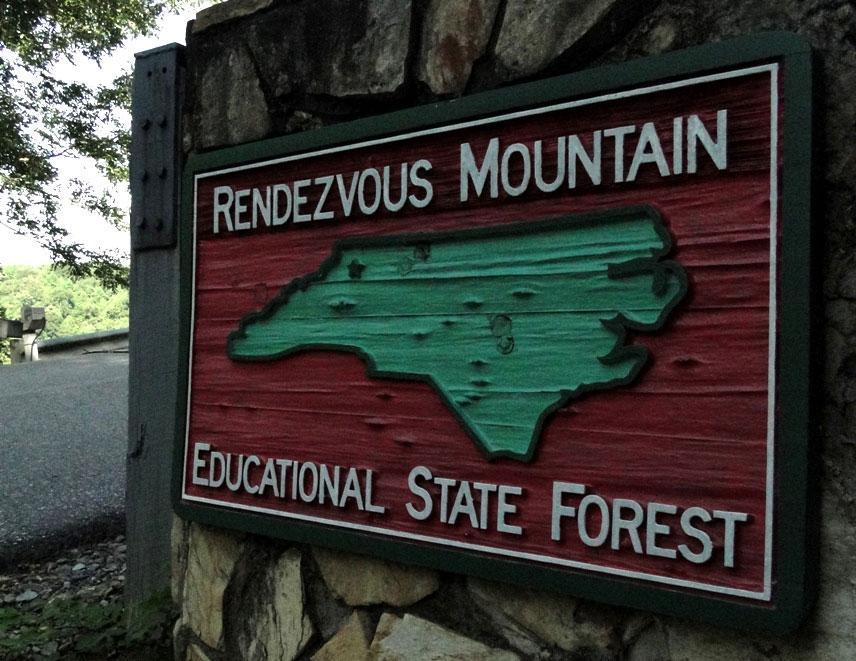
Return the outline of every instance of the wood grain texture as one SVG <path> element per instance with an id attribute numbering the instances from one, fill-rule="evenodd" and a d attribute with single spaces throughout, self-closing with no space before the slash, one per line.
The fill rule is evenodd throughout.
<path id="1" fill-rule="evenodd" d="M 676 263 L 660 259 L 670 248 L 672 242 L 655 211 L 645 208 L 631 208 L 610 213 L 568 217 L 465 232 L 427 233 L 340 242 L 318 270 L 293 281 L 262 309 L 246 316 L 227 342 L 228 355 L 235 360 L 256 361 L 277 360 L 305 351 L 346 351 L 362 356 L 372 377 L 428 381 L 489 459 L 504 456 L 528 460 L 535 451 L 544 418 L 567 401 L 586 392 L 617 387 L 632 382 L 649 358 L 642 347 L 623 345 L 627 329 L 654 331 L 659 328 L 686 292 L 686 274 Z"/>
<path id="2" fill-rule="evenodd" d="M 359 467 L 375 471 L 375 499 L 387 506 L 384 514 L 226 491 L 187 483 L 186 494 L 300 514 L 392 528 L 405 532 L 503 547 L 598 565 L 748 590 L 762 590 L 765 552 L 770 261 L 770 76 L 761 74 L 633 99 L 622 100 L 468 129 L 465 137 L 455 132 L 205 179 L 199 183 L 198 226 L 194 344 L 189 438 L 224 451 Z M 247 363 L 229 359 L 225 343 L 246 311 L 259 309 L 296 278 L 315 271 L 339 239 L 492 226 L 641 204 L 654 206 L 676 242 L 670 258 L 686 268 L 690 291 L 657 334 L 628 334 L 627 342 L 646 347 L 652 359 L 635 382 L 619 389 L 588 394 L 561 407 L 547 419 L 530 464 L 502 457 L 489 463 L 430 384 L 415 381 L 371 378 L 359 356 L 327 351 L 302 352 L 276 361 Z M 505 142 L 526 142 L 575 133 L 583 136 L 604 127 L 653 121 L 665 134 L 675 116 L 697 113 L 709 123 L 720 108 L 729 108 L 728 169 L 722 172 L 703 160 L 697 174 L 660 177 L 654 165 L 643 166 L 635 183 L 594 185 L 583 179 L 576 188 L 555 193 L 473 200 L 463 207 L 458 198 L 459 144 L 463 138 L 483 149 L 495 134 Z M 256 186 L 415 160 L 430 155 L 436 198 L 429 209 L 302 224 L 233 235 L 211 234 L 212 194 L 215 185 Z M 724 527 L 721 522 L 708 527 L 714 543 L 714 558 L 703 564 L 637 554 L 625 535 L 618 549 L 588 547 L 576 541 L 552 542 L 550 532 L 551 484 L 557 480 L 580 483 L 609 501 L 623 498 L 750 513 L 750 521 L 739 528 L 734 568 L 722 563 Z M 408 471 L 419 464 L 451 478 L 522 486 L 514 522 L 523 528 L 522 536 L 475 528 L 462 518 L 452 527 L 437 520 L 416 521 L 406 513 Z M 677 515 L 660 517 L 672 530 L 667 545 L 695 543 L 680 532 Z M 543 368 L 533 363 L 528 367 L 535 375 Z M 605 155 L 604 172 L 613 166 Z"/>

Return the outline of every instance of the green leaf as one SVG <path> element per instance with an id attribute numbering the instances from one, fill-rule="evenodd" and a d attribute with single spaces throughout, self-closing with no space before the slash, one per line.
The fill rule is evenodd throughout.
<path id="1" fill-rule="evenodd" d="M 172 0 L 6 0 L 0 3 L 0 192 L 0 223 L 34 239 L 51 254 L 52 260 L 77 277 L 93 276 L 110 289 L 127 286 L 127 257 L 124 253 L 86 249 L 71 239 L 57 217 L 60 201 L 75 194 L 61 185 L 56 161 L 60 156 L 95 165 L 111 185 L 101 190 L 91 188 L 77 195 L 80 206 L 99 215 L 113 226 L 122 227 L 127 210 L 117 205 L 114 195 L 115 186 L 127 186 L 129 145 L 130 72 L 126 72 L 104 87 L 61 80 L 52 75 L 52 67 L 61 60 L 84 56 L 99 62 L 129 38 L 151 33 L 160 15 L 189 3 Z"/>

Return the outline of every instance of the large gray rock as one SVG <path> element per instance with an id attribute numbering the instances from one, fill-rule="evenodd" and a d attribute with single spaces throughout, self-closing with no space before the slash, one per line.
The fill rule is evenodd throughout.
<path id="1" fill-rule="evenodd" d="M 504 638 L 508 644 L 526 658 L 538 658 L 548 653 L 544 648 L 549 646 L 535 634 L 510 617 L 504 614 L 494 602 L 498 595 L 489 587 L 494 584 L 481 582 L 484 586 L 484 591 L 480 590 L 474 578 L 461 583 L 459 589 L 467 595 L 472 604 L 469 609 L 473 610 L 478 609 L 481 613 L 474 613 L 466 619 L 473 622 L 477 621 L 475 616 L 480 615 L 486 622 L 482 627 L 494 630 Z M 454 594 L 450 595 L 459 602 L 464 602 L 464 596 Z M 448 623 L 452 621 L 447 618 L 443 622 Z M 505 585 L 506 590 L 510 589 Z"/>
<path id="2" fill-rule="evenodd" d="M 692 625 L 676 621 L 667 627 L 668 661 L 717 661 L 723 659 L 740 659 L 744 661 L 759 661 L 766 656 L 753 646 L 751 638 L 738 633 L 722 631 L 711 627 Z"/>
<path id="3" fill-rule="evenodd" d="M 395 95 L 406 87 L 411 35 L 411 0 L 300 0 L 273 4 L 261 11 L 240 15 L 258 7 L 248 0 L 248 4 L 227 7 L 216 28 L 191 33 L 188 43 L 188 104 L 192 129 L 184 141 L 185 149 L 204 149 L 255 140 L 273 134 L 282 134 L 305 128 L 305 122 L 292 121 L 301 111 L 322 112 L 338 115 L 369 97 Z"/>
<path id="4" fill-rule="evenodd" d="M 317 51 L 325 49 L 325 42 L 317 40 L 311 30 L 312 18 L 298 5 L 278 6 L 268 14 L 239 23 L 241 33 L 233 35 L 230 40 L 242 42 L 251 55 L 262 84 L 274 99 L 286 97 L 299 92 L 308 80 L 314 77 L 318 68 L 323 65 L 313 59 L 313 49 Z"/>
<path id="5" fill-rule="evenodd" d="M 549 0 L 518 0 L 508 3 L 495 48 L 495 56 L 498 66 L 504 73 L 506 78 L 513 79 L 532 75 L 544 68 L 558 57 L 579 43 L 615 13 L 625 10 L 629 11 L 636 0 L 567 0 L 560 2 Z"/>
<path id="6" fill-rule="evenodd" d="M 185 657 L 185 661 L 212 661 L 211 657 L 197 644 L 193 643 L 188 646 Z"/>
<path id="7" fill-rule="evenodd" d="M 232 657 L 248 661 L 266 661 L 270 659 L 289 661 L 296 658 L 306 647 L 316 631 L 306 611 L 300 551 L 290 549 L 275 557 L 265 554 L 248 554 L 242 559 L 243 565 L 240 578 L 236 578 L 234 589 L 230 591 L 231 602 L 229 606 L 227 638 L 227 653 Z"/>
<path id="8" fill-rule="evenodd" d="M 828 302 L 826 309 L 826 316 L 828 323 L 838 331 L 843 336 L 853 336 L 856 332 L 856 300 L 848 299 L 839 299 Z M 856 270 L 853 275 L 856 276 Z"/>
<path id="9" fill-rule="evenodd" d="M 173 658 L 179 660 L 183 659 L 186 655 L 189 640 L 191 633 L 189 629 L 183 625 L 182 619 L 180 616 L 173 625 L 172 636 L 172 640 Z"/>
<path id="10" fill-rule="evenodd" d="M 678 29 L 674 21 L 665 19 L 655 24 L 654 24 L 651 30 L 647 32 L 642 45 L 642 54 L 649 55 L 653 55 L 663 53 L 674 49 L 679 39 Z"/>
<path id="11" fill-rule="evenodd" d="M 187 554 L 187 567 L 184 580 L 181 623 L 188 627 L 205 643 L 214 649 L 220 645 L 223 631 L 223 617 L 224 595 L 242 549 L 241 543 L 236 535 L 195 524 L 190 525 Z"/>
<path id="12" fill-rule="evenodd" d="M 387 613 L 382 616 L 375 633 L 370 650 L 370 658 L 374 661 L 413 661 L 417 659 L 421 661 L 519 661 L 520 657 L 511 651 L 492 648 L 428 621 L 406 613 L 403 618 Z"/>
<path id="13" fill-rule="evenodd" d="M 669 661 L 669 654 L 668 641 L 663 627 L 658 623 L 652 623 L 627 641 L 626 661 Z"/>
<path id="14" fill-rule="evenodd" d="M 351 606 L 360 606 L 383 603 L 395 606 L 408 606 L 435 592 L 439 586 L 439 580 L 436 572 L 425 569 L 400 565 L 364 556 L 339 552 L 321 548 L 314 548 L 313 554 L 326 584 L 335 595 Z"/>
<path id="15" fill-rule="evenodd" d="M 203 31 L 215 25 L 246 16 L 268 7 L 272 4 L 274 0 L 230 0 L 226 2 L 218 3 L 204 9 L 197 13 L 191 29 L 194 33 Z"/>
<path id="16" fill-rule="evenodd" d="M 548 593 L 542 593 L 519 588 L 510 589 L 507 585 L 469 578 L 468 586 L 476 602 L 503 628 L 507 628 L 509 620 L 551 645 L 576 654 L 585 654 L 587 659 L 611 658 L 619 646 L 618 628 L 621 619 L 609 609 L 589 605 L 569 597 Z"/>
<path id="17" fill-rule="evenodd" d="M 369 646 L 371 642 L 370 629 L 370 617 L 363 611 L 354 611 L 351 616 L 336 634 L 319 650 L 311 657 L 311 661 L 338 661 L 346 659 L 350 661 L 366 661 L 369 657 Z"/>
<path id="18" fill-rule="evenodd" d="M 836 652 L 839 656 L 856 655 L 856 530 L 852 518 L 853 498 L 851 494 L 836 494 L 826 489 L 823 497 L 821 514 L 824 524 L 820 534 L 820 555 L 822 560 L 819 584 L 819 597 L 813 620 L 809 623 L 824 641 L 818 645 L 831 659 Z"/>
<path id="19" fill-rule="evenodd" d="M 474 62 L 484 54 L 496 17 L 499 0 L 471 0 L 467 2 L 450 2 L 446 0 L 430 0 L 424 20 L 418 67 L 420 80 L 428 85 L 432 92 L 439 95 L 463 93 L 469 78 Z"/>
<path id="20" fill-rule="evenodd" d="M 317 75 L 308 81 L 307 91 L 316 94 L 325 94 L 340 97 L 370 95 L 395 92 L 405 84 L 406 66 L 409 49 L 411 14 L 411 0 L 364 0 L 365 12 L 354 16 L 351 24 L 336 23 L 341 39 L 326 53 L 322 53 L 321 66 L 317 71 Z"/>
<path id="21" fill-rule="evenodd" d="M 237 45 L 225 49 L 205 63 L 199 79 L 195 117 L 196 148 L 205 148 L 237 144 L 262 138 L 270 132 L 271 124 L 267 105 L 253 61 L 245 47 Z"/>
<path id="22" fill-rule="evenodd" d="M 351 615 L 352 609 L 334 596 L 318 572 L 312 572 L 303 579 L 308 602 L 311 609 L 311 617 L 320 637 L 327 640 L 341 628 Z"/>

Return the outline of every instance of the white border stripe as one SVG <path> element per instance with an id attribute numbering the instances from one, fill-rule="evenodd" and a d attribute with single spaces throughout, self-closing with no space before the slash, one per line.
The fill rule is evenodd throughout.
<path id="1" fill-rule="evenodd" d="M 765 552 L 764 599 L 771 600 L 772 572 L 774 498 L 775 428 L 776 374 L 777 286 L 778 179 L 778 65 L 774 63 L 771 67 L 770 122 L 771 129 L 770 148 L 770 261 L 769 286 L 768 395 L 767 428 L 767 466 L 765 519 L 767 523 L 765 533 Z"/>
<path id="2" fill-rule="evenodd" d="M 778 64 L 771 63 L 618 92 L 475 120 L 319 150 L 197 174 L 194 178 L 192 296 L 188 370 L 187 409 L 182 486 L 182 500 L 266 514 L 399 538 L 578 569 L 749 599 L 769 601 L 772 595 L 775 430 L 776 338 L 776 278 L 778 207 Z M 770 262 L 768 368 L 767 451 L 764 570 L 764 589 L 759 592 L 588 563 L 531 553 L 378 527 L 188 495 L 186 487 L 186 471 L 189 446 L 196 294 L 197 198 L 199 180 L 209 177 L 431 135 L 567 109 L 687 87 L 693 85 L 741 77 L 769 71 L 771 78 L 770 216 Z"/>
<path id="3" fill-rule="evenodd" d="M 192 278 L 192 292 L 190 329 L 190 335 L 188 349 L 189 353 L 186 415 L 185 424 L 185 442 L 183 462 L 184 471 L 182 477 L 182 499 L 187 498 L 186 483 L 186 471 L 188 455 L 191 408 L 191 393 L 194 347 L 195 324 L 196 283 L 197 249 L 197 218 L 198 198 L 198 186 L 194 183 L 193 224 Z"/>

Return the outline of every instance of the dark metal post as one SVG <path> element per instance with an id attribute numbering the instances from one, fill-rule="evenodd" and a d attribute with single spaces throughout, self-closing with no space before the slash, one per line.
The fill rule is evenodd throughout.
<path id="1" fill-rule="evenodd" d="M 171 510 L 170 489 L 172 451 L 175 429 L 175 402 L 177 394 L 179 327 L 179 256 L 176 240 L 181 162 L 180 135 L 180 113 L 184 76 L 183 45 L 173 44 L 137 54 L 133 80 L 131 162 L 131 225 L 132 237 L 129 348 L 129 427 L 126 500 L 128 560 L 126 595 L 133 618 L 134 606 L 164 592 L 169 587 Z"/>

